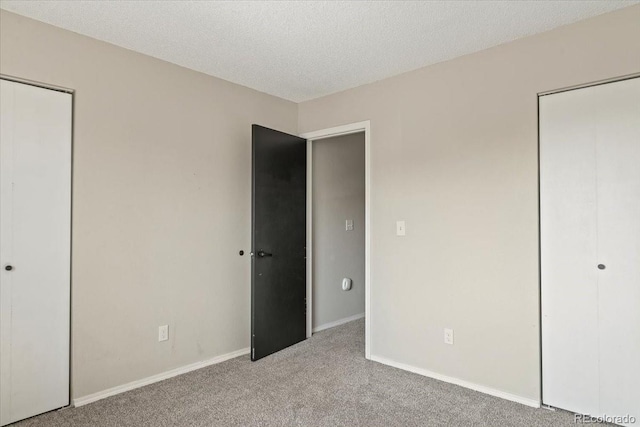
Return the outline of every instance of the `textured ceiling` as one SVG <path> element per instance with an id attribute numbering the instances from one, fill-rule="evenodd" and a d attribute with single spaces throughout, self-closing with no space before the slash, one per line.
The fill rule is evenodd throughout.
<path id="1" fill-rule="evenodd" d="M 0 0 L 1 8 L 64 28 L 290 100 L 300 102 L 357 86 L 483 49 L 633 4 L 639 1 L 442 1 L 418 2 L 392 1 L 307 1 L 293 2 L 259 1 L 218 2 L 210 1 L 24 1 Z"/>

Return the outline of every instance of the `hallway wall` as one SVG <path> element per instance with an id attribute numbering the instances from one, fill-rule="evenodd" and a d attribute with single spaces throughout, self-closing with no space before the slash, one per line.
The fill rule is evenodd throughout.
<path id="1" fill-rule="evenodd" d="M 319 140 L 312 142 L 313 158 L 313 214 L 313 329 L 344 319 L 363 314 L 365 309 L 365 167 L 364 132 Z M 344 277 L 353 279 L 353 288 L 349 291 L 343 291 L 341 285 Z M 344 222 L 348 219 L 353 220 L 353 231 L 346 231 Z"/>

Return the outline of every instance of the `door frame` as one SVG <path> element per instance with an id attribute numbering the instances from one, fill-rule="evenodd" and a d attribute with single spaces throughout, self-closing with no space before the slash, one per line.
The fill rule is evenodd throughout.
<path id="1" fill-rule="evenodd" d="M 4 80 L 28 85 L 54 91 L 71 94 L 71 125 L 70 153 L 71 157 L 70 162 L 70 228 L 70 238 L 69 293 L 69 376 L 68 405 L 64 407 L 73 407 L 73 343 L 74 339 L 73 316 L 73 250 L 74 186 L 74 178 L 75 118 L 75 89 L 36 81 L 18 77 L 0 73 L 0 80 Z"/>
<path id="2" fill-rule="evenodd" d="M 306 329 L 308 338 L 312 336 L 313 288 L 313 253 L 312 246 L 313 242 L 312 235 L 313 224 L 312 207 L 312 168 L 313 164 L 312 153 L 312 142 L 334 137 L 364 132 L 365 146 L 365 355 L 366 359 L 371 359 L 371 321 L 370 298 L 371 276 L 370 272 L 371 236 L 370 206 L 371 198 L 371 139 L 370 120 L 358 122 L 304 133 L 299 136 L 307 140 L 307 229 L 306 233 L 307 239 L 307 278 L 306 282 L 307 308 L 307 322 Z"/>
<path id="3" fill-rule="evenodd" d="M 640 78 L 640 73 L 632 73 L 630 74 L 569 86 L 536 93 L 537 118 L 536 116 L 537 132 L 537 184 L 538 198 L 537 205 L 538 227 L 538 327 L 538 337 L 539 349 L 538 353 L 539 363 L 539 388 L 540 392 L 539 397 L 540 407 L 554 408 L 544 403 L 543 385 L 544 381 L 543 368 L 543 341 L 542 318 L 543 314 L 542 299 L 542 238 L 541 234 L 542 230 L 541 217 L 541 169 L 540 146 L 540 98 L 544 96 L 606 84 L 613 83 L 636 78 Z"/>

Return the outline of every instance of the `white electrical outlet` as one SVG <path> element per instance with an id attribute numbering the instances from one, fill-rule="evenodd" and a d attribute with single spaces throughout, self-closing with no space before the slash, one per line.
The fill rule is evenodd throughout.
<path id="1" fill-rule="evenodd" d="M 158 340 L 159 342 L 166 341 L 168 340 L 169 334 L 168 325 L 163 325 L 159 327 L 158 334 Z"/>
<path id="2" fill-rule="evenodd" d="M 444 343 L 446 344 L 453 345 L 454 343 L 454 333 L 453 329 L 444 328 Z"/>
<path id="3" fill-rule="evenodd" d="M 348 231 L 353 231 L 353 220 L 346 220 L 345 225 L 345 230 Z"/>

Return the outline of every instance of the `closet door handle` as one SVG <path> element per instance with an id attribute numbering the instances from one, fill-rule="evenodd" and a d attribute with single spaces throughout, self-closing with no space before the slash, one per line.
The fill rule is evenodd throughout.
<path id="1" fill-rule="evenodd" d="M 10 271 L 14 269 L 13 268 L 11 265 L 6 265 L 5 268 L 6 271 Z"/>
<path id="2" fill-rule="evenodd" d="M 601 270 L 603 270 L 607 267 L 603 264 L 598 264 L 597 268 Z"/>

